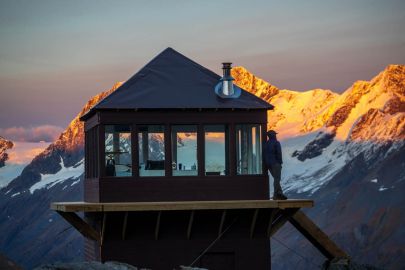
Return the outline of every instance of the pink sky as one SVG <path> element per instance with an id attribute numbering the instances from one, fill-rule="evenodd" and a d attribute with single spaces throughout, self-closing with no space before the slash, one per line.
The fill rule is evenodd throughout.
<path id="1" fill-rule="evenodd" d="M 0 132 L 22 141 L 53 140 L 61 130 L 65 128 L 90 97 L 109 88 L 117 81 L 125 81 L 159 52 L 170 46 L 217 73 L 221 72 L 221 62 L 228 60 L 245 67 L 255 74 L 278 87 L 301 91 L 316 88 L 326 88 L 340 93 L 357 80 L 369 80 L 389 64 L 405 64 L 405 38 L 403 34 L 405 2 L 396 0 L 378 1 L 366 0 L 344 1 L 236 1 L 102 1 L 90 0 L 86 1 L 7 1 L 0 2 Z"/>

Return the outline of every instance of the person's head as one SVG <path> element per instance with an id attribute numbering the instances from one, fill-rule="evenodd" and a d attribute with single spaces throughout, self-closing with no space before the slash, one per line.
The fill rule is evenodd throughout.
<path id="1" fill-rule="evenodd" d="M 276 139 L 276 134 L 278 133 L 273 130 L 269 130 L 267 133 L 268 138 L 271 139 Z"/>

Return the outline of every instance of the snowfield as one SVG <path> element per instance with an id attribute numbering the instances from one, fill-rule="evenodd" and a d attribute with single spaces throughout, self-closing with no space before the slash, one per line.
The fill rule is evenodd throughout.
<path id="1" fill-rule="evenodd" d="M 70 167 L 65 167 L 62 157 L 60 163 L 61 169 L 57 173 L 53 174 L 41 174 L 41 180 L 29 188 L 31 194 L 37 190 L 45 188 L 49 189 L 57 184 L 58 184 L 70 179 L 78 179 L 84 172 L 84 158 L 75 165 Z M 76 181 L 71 184 L 72 185 L 79 183 L 79 181 Z"/>
<path id="2" fill-rule="evenodd" d="M 281 183 L 285 192 L 294 192 L 299 193 L 308 192 L 313 193 L 319 189 L 323 185 L 327 183 L 346 163 L 346 159 L 347 157 L 343 150 L 344 143 L 335 139 L 327 148 L 323 149 L 322 155 L 301 161 L 291 155 L 297 150 L 301 150 L 309 143 L 314 140 L 318 132 L 315 132 L 292 138 L 282 140 L 281 143 L 283 154 L 283 160 L 282 179 Z M 270 177 L 271 183 L 270 189 L 273 189 L 272 177 Z"/>

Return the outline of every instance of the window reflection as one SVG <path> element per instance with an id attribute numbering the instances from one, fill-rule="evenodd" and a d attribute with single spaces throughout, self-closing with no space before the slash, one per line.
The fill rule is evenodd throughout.
<path id="1" fill-rule="evenodd" d="M 105 125 L 105 176 L 132 176 L 132 168 L 131 145 L 131 133 L 129 125 Z"/>
<path id="2" fill-rule="evenodd" d="M 198 175 L 197 148 L 197 125 L 176 125 L 172 127 L 172 168 L 173 176 L 181 176 Z"/>
<path id="3" fill-rule="evenodd" d="M 244 174 L 262 174 L 262 151 L 261 130 L 261 126 L 258 124 L 247 124 L 245 125 L 236 125 L 237 161 L 237 174 L 243 175 Z"/>
<path id="4" fill-rule="evenodd" d="M 225 125 L 208 125 L 204 127 L 205 133 L 205 175 L 226 175 L 228 170 L 228 148 L 227 146 L 228 138 Z"/>
<path id="5" fill-rule="evenodd" d="M 139 159 L 139 176 L 165 176 L 165 171 L 164 167 L 165 159 L 164 134 L 164 125 L 143 125 L 138 127 Z"/>

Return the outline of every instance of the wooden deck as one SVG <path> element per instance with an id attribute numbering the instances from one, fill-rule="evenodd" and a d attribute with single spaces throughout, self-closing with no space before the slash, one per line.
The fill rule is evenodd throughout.
<path id="1" fill-rule="evenodd" d="M 56 211 L 85 237 L 89 239 L 97 241 L 100 245 L 103 245 L 105 234 L 107 215 L 122 215 L 123 220 L 122 225 L 122 240 L 126 240 L 128 215 L 137 215 L 143 212 L 155 212 L 156 220 L 151 226 L 154 226 L 155 241 L 159 239 L 162 212 L 173 211 L 183 211 L 189 215 L 186 228 L 184 232 L 186 239 L 190 239 L 192 230 L 194 230 L 194 217 L 198 214 L 199 210 L 219 210 L 221 214 L 221 218 L 218 224 L 218 237 L 222 235 L 225 220 L 229 218 L 227 214 L 230 210 L 252 211 L 252 215 L 245 216 L 248 220 L 249 228 L 246 232 L 252 240 L 255 235 L 260 235 L 261 231 L 265 228 L 264 234 L 270 238 L 288 221 L 313 244 L 323 255 L 329 259 L 338 258 L 348 258 L 348 255 L 341 249 L 318 227 L 299 209 L 304 208 L 309 208 L 314 206 L 314 200 L 290 199 L 288 200 L 246 200 L 224 201 L 188 201 L 166 202 L 126 202 L 104 203 L 72 202 L 59 202 L 51 203 L 51 209 Z M 81 218 L 76 212 L 80 212 L 91 213 L 100 217 L 99 226 L 94 227 Z M 265 224 L 259 225 L 264 222 Z"/>
<path id="2" fill-rule="evenodd" d="M 302 208 L 309 208 L 314 206 L 314 200 L 290 199 L 288 200 L 248 200 L 226 201 L 189 201 L 167 202 L 127 202 L 105 203 L 72 202 L 57 202 L 51 203 L 51 209 L 60 212 L 122 212 L 151 211 L 164 211 L 187 210 L 203 210 L 226 209 L 279 209 Z"/>

